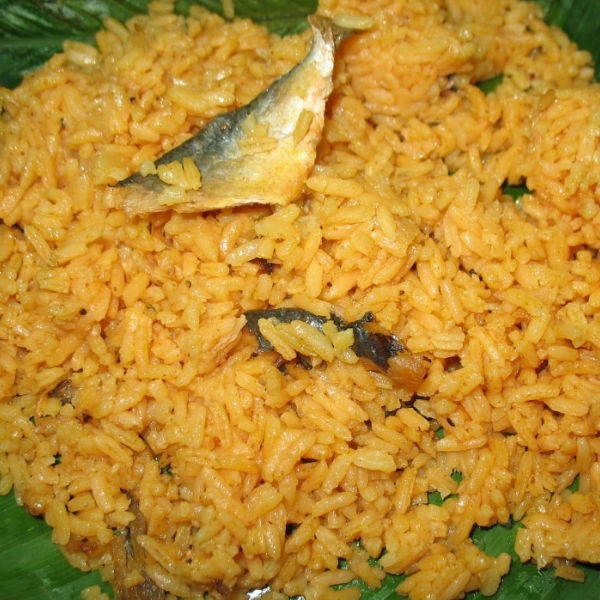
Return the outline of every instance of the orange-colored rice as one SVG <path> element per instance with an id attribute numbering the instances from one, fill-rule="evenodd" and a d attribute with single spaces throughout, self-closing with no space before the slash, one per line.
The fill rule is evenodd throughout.
<path id="1" fill-rule="evenodd" d="M 286 208 L 254 207 L 185 216 L 172 212 L 131 220 L 120 208 L 123 190 L 109 187 L 187 138 L 216 115 L 246 103 L 305 56 L 310 34 L 281 39 L 244 19 L 229 23 L 196 7 L 187 18 L 172 14 L 173 2 L 162 0 L 124 26 L 108 18 L 94 48 L 73 42 L 14 90 L 0 89 L 0 265 L 0 494 L 14 489 L 18 501 L 53 526 L 53 538 L 73 565 L 113 578 L 110 540 L 133 521 L 128 491 L 136 494 L 148 531 L 137 540 L 147 553 L 145 574 L 131 574 L 131 586 L 148 576 L 175 598 L 242 597 L 248 589 L 269 585 L 271 600 L 302 594 L 307 600 L 359 598 L 359 588 L 331 589 L 358 577 L 377 589 L 385 572 L 409 574 L 397 591 L 414 599 L 451 600 L 475 589 L 492 596 L 510 567 L 509 555 L 486 556 L 469 538 L 473 527 L 522 520 L 515 547 L 518 555 L 575 582 L 582 579 L 576 561 L 599 562 L 600 422 L 600 209 L 600 88 L 594 83 L 589 54 L 576 48 L 561 31 L 544 25 L 538 5 L 514 0 L 322 0 L 320 13 L 371 16 L 374 28 L 347 39 L 338 52 L 335 81 L 318 158 L 301 198 Z M 293 306 L 353 322 L 371 310 L 379 325 L 402 340 L 409 351 L 431 362 L 415 398 L 384 373 L 347 352 L 347 340 L 315 336 L 311 371 L 291 362 L 282 371 L 278 353 L 256 354 L 256 340 L 245 330 L 245 310 Z M 293 335 L 270 321 L 270 335 L 295 354 Z M 526 183 L 530 191 L 515 203 L 502 192 L 504 183 Z M 475 84 L 504 73 L 496 91 L 486 96 Z M 69 379 L 75 396 L 64 399 L 53 389 Z M 427 503 L 433 491 L 441 492 L 443 507 Z M 578 492 L 568 489 L 578 476 Z"/>

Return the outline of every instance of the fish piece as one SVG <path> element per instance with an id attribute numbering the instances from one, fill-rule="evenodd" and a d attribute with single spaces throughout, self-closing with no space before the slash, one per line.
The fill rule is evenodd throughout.
<path id="1" fill-rule="evenodd" d="M 333 314 L 328 317 L 316 315 L 307 310 L 296 308 L 283 308 L 279 309 L 252 310 L 245 313 L 249 330 L 257 339 L 259 343 L 259 351 L 272 351 L 274 346 L 260 333 L 259 319 L 273 319 L 283 323 L 290 323 L 297 320 L 302 321 L 320 330 L 327 321 L 332 320 L 339 330 L 352 329 L 354 334 L 354 341 L 352 347 L 356 355 L 372 362 L 383 370 L 388 370 L 401 377 L 411 372 L 411 381 L 416 378 L 424 379 L 426 372 L 415 363 L 421 364 L 422 360 L 409 354 L 399 339 L 388 333 L 375 322 L 375 316 L 369 311 L 360 319 L 349 324 Z M 403 356 L 402 360 L 393 358 Z"/>
<path id="2" fill-rule="evenodd" d="M 372 312 L 367 312 L 360 320 L 347 324 L 346 327 L 352 329 L 354 333 L 354 342 L 352 346 L 355 353 L 359 356 L 370 360 L 384 370 L 388 369 L 390 359 L 399 353 L 403 353 L 405 349 L 402 343 L 394 336 L 389 334 L 379 325 L 375 324 L 375 317 Z"/>
<path id="3" fill-rule="evenodd" d="M 72 404 L 76 396 L 76 388 L 72 384 L 71 379 L 67 379 L 58 383 L 53 390 L 52 390 L 47 394 L 49 398 L 55 398 L 59 399 L 62 404 Z"/>
<path id="4" fill-rule="evenodd" d="M 316 315 L 304 309 L 294 308 L 282 308 L 278 309 L 252 310 L 245 312 L 244 316 L 246 317 L 248 329 L 257 339 L 259 343 L 259 351 L 272 351 L 273 347 L 267 339 L 261 334 L 258 322 L 261 319 L 275 319 L 279 322 L 290 323 L 296 320 L 302 321 L 320 330 L 323 324 L 330 318 Z"/>
<path id="5" fill-rule="evenodd" d="M 113 575 L 112 586 L 117 600 L 159 600 L 166 597 L 166 592 L 160 588 L 146 575 L 144 566 L 146 554 L 144 550 L 137 541 L 138 536 L 146 534 L 147 526 L 145 519 L 141 512 L 137 498 L 132 492 L 127 492 L 130 502 L 129 511 L 135 515 L 135 519 L 131 522 L 128 529 L 121 536 L 114 535 L 110 543 L 110 550 L 113 560 Z M 127 575 L 133 571 L 138 571 L 145 577 L 142 582 L 133 586 L 129 586 L 125 583 Z"/>
<path id="6" fill-rule="evenodd" d="M 333 88 L 332 78 L 336 43 L 347 34 L 328 19 L 314 15 L 308 19 L 314 33 L 313 43 L 305 59 L 245 106 L 215 118 L 197 134 L 156 161 L 155 166 L 174 165 L 180 175 L 190 167 L 189 158 L 193 159 L 201 178 L 190 186 L 181 185 L 175 190 L 157 174 L 135 174 L 116 185 L 129 188 L 122 206 L 130 216 L 173 209 L 181 213 L 204 211 L 255 203 L 286 205 L 299 196 L 316 158 L 316 148 L 322 135 L 326 102 Z M 260 137 L 252 139 L 253 125 L 265 133 L 261 152 Z"/>
<path id="7" fill-rule="evenodd" d="M 400 353 L 388 359 L 388 365 L 386 371 L 387 375 L 401 388 L 410 392 L 416 392 L 428 374 L 430 363 L 428 359 L 422 357 L 418 357 L 409 352 Z"/>
<path id="8" fill-rule="evenodd" d="M 307 310 L 296 308 L 282 308 L 280 309 L 254 310 L 245 313 L 249 330 L 259 340 L 259 351 L 268 351 L 273 350 L 273 346 L 261 334 L 258 323 L 260 319 L 275 319 L 279 322 L 290 323 L 297 320 L 302 321 L 322 331 L 322 327 L 328 320 L 333 321 L 339 330 L 353 329 L 354 341 L 352 348 L 357 356 L 368 359 L 385 371 L 388 367 L 388 361 L 397 354 L 405 350 L 401 342 L 394 336 L 387 333 L 375 323 L 375 316 L 368 311 L 360 320 L 348 323 L 333 314 L 328 317 L 316 315 Z"/>

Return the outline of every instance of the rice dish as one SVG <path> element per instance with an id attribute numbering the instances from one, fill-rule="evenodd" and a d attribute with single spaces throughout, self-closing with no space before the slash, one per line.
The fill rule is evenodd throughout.
<path id="1" fill-rule="evenodd" d="M 186 17 L 173 14 L 174 2 L 157 0 L 125 26 L 108 18 L 93 47 L 74 41 L 14 90 L 0 88 L 0 495 L 14 490 L 18 502 L 53 526 L 52 538 L 73 566 L 99 571 L 121 597 L 199 598 L 244 598 L 249 590 L 269 587 L 265 600 L 303 595 L 307 600 L 360 598 L 356 578 L 377 589 L 386 573 L 407 574 L 397 592 L 412 599 L 454 600 L 475 589 L 493 596 L 510 568 L 510 555 L 488 556 L 471 541 L 472 529 L 520 521 L 515 549 L 519 557 L 575 582 L 584 580 L 578 562 L 600 563 L 600 266 L 597 255 L 600 244 L 600 93 L 588 53 L 577 48 L 562 31 L 545 25 L 539 5 L 511 0 L 322 0 L 318 12 L 371 17 L 373 28 L 345 40 L 337 52 L 334 82 L 316 162 L 298 199 L 286 207 L 250 206 L 186 215 L 173 211 L 132 218 L 122 208 L 124 190 L 112 186 L 190 137 L 214 117 L 244 105 L 306 56 L 311 32 L 280 39 L 244 18 L 228 22 L 198 6 Z M 353 352 L 354 329 L 329 325 L 334 317 L 349 325 L 369 315 L 373 331 L 401 342 L 401 375 Z M 261 319 L 259 327 L 274 349 L 259 352 L 258 339 L 248 328 L 246 313 L 268 309 L 303 310 L 322 319 L 321 329 L 298 320 Z M 501 74 L 504 78 L 490 94 L 476 86 Z M 517 201 L 505 193 L 506 184 L 528 188 Z"/>

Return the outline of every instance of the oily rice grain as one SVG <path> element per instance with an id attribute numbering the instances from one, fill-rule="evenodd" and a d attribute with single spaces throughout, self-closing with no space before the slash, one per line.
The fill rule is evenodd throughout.
<path id="1" fill-rule="evenodd" d="M 233 2 L 222 3 L 229 22 L 195 5 L 186 17 L 174 14 L 174 1 L 160 0 L 125 24 L 107 18 L 94 47 L 74 41 L 14 90 L 0 89 L 0 340 L 0 494 L 8 494 L 53 526 L 53 539 L 73 565 L 133 588 L 148 580 L 175 597 L 242 598 L 248 590 L 269 586 L 265 600 L 302 595 L 308 600 L 360 598 L 359 587 L 331 588 L 359 578 L 376 590 L 387 572 L 408 575 L 396 591 L 413 599 L 452 600 L 474 590 L 493 596 L 510 567 L 510 555 L 487 556 L 469 538 L 473 528 L 521 521 L 514 548 L 518 556 L 575 583 L 585 579 L 576 562 L 599 562 L 600 420 L 600 209 L 600 96 L 588 55 L 544 22 L 537 4 L 512 0 L 437 0 L 430 2 L 322 0 L 318 12 L 361 30 L 341 44 L 318 157 L 300 198 L 283 208 L 260 206 L 184 215 L 172 211 L 131 220 L 121 208 L 124 191 L 111 186 L 134 172 L 156 173 L 155 160 L 216 117 L 248 102 L 305 57 L 311 33 L 280 38 L 233 14 Z M 375 331 L 398 337 L 406 351 L 393 359 L 426 365 L 416 378 L 398 368 L 382 369 L 354 353 L 354 329 L 338 330 L 331 315 L 349 323 L 373 314 Z M 259 329 L 275 350 L 260 353 L 245 324 L 247 310 L 297 307 L 325 318 L 322 328 L 270 318 L 259 319 Z M 174 185 L 161 202 L 175 206 L 201 185 L 201 175 L 186 158 L 157 172 Z M 273 144 L 267 129 L 253 116 L 245 125 L 244 153 L 267 152 Z M 116 535 L 130 528 L 140 564 L 128 571 L 115 553 Z M 503 193 L 504 184 L 526 184 L 528 192 L 516 202 Z M 307 110 L 298 119 L 294 136 L 300 140 L 315 116 Z M 486 95 L 475 84 L 504 74 L 497 90 Z M 83 591 L 83 598 L 104 598 L 98 587 Z M 443 505 L 429 504 L 435 491 Z"/>

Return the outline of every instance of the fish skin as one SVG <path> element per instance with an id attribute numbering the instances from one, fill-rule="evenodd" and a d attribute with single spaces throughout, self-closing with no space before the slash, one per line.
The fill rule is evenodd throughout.
<path id="1" fill-rule="evenodd" d="M 129 511 L 135 515 L 135 519 L 131 522 L 127 530 L 120 535 L 114 535 L 109 544 L 109 550 L 113 560 L 113 577 L 111 581 L 116 600 L 165 600 L 166 592 L 157 585 L 145 572 L 146 552 L 138 541 L 138 536 L 147 534 L 147 523 L 140 509 L 139 501 L 132 491 L 125 492 L 130 500 Z M 126 578 L 132 571 L 138 571 L 144 577 L 142 582 L 133 586 L 126 585 Z"/>
<path id="2" fill-rule="evenodd" d="M 236 110 L 216 117 L 196 135 L 164 155 L 155 162 L 156 166 L 182 160 L 187 157 L 193 158 L 201 174 L 203 186 L 197 191 L 187 191 L 188 202 L 172 205 L 164 205 L 158 202 L 159 193 L 168 186 L 155 175 L 144 176 L 135 174 L 116 185 L 128 188 L 122 207 L 131 216 L 164 211 L 172 209 L 181 213 L 206 211 L 250 204 L 271 204 L 286 205 L 299 196 L 316 158 L 316 149 L 322 135 L 327 100 L 333 88 L 332 78 L 337 37 L 328 19 L 314 15 L 308 18 L 314 33 L 312 46 L 304 60 L 275 82 L 248 104 Z M 252 112 L 259 123 L 269 123 L 269 137 L 277 138 L 279 145 L 273 150 L 243 157 L 236 142 L 246 137 L 241 125 Z M 308 132 L 298 143 L 294 143 L 293 134 L 302 109 L 311 110 L 313 117 Z"/>
<path id="3" fill-rule="evenodd" d="M 394 356 L 405 351 L 404 345 L 393 335 L 371 328 L 366 324 L 375 322 L 375 316 L 370 312 L 365 313 L 361 319 L 347 323 L 332 313 L 329 317 L 316 315 L 307 310 L 296 308 L 274 308 L 276 309 L 252 310 L 245 312 L 248 329 L 257 339 L 259 343 L 259 351 L 268 351 L 273 350 L 273 346 L 264 337 L 261 333 L 258 323 L 260 319 L 274 319 L 283 323 L 290 323 L 297 320 L 302 321 L 321 331 L 325 322 L 332 320 L 340 331 L 352 329 L 354 333 L 354 340 L 352 348 L 357 355 L 370 360 L 383 370 L 388 369 L 388 361 Z"/>

